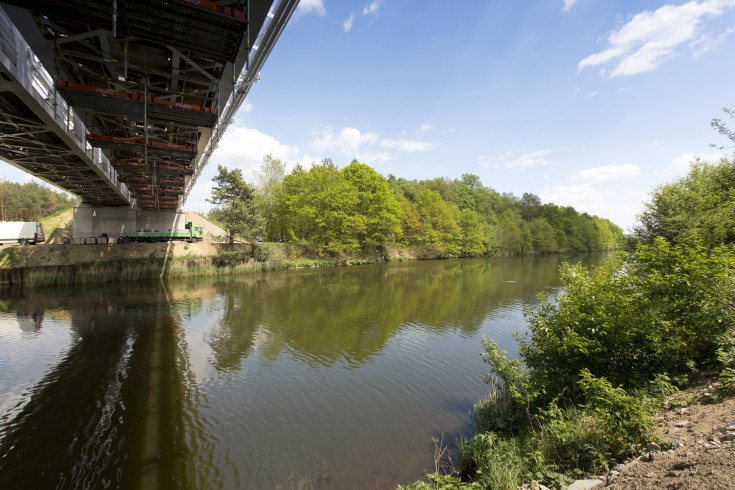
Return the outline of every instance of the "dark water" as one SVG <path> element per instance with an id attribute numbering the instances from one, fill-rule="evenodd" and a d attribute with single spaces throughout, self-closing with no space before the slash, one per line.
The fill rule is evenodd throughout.
<path id="1" fill-rule="evenodd" d="M 512 332 L 524 329 L 523 308 L 534 303 L 538 293 L 558 288 L 558 266 L 563 260 L 599 263 L 604 257 L 598 256 L 552 256 L 421 262 L 269 273 L 237 277 L 112 285 L 5 293 L 0 298 L 0 488 L 391 488 L 433 471 L 431 436 L 442 437 L 450 444 L 468 421 L 473 402 L 488 391 L 481 378 L 488 370 L 480 359 L 482 335 L 493 337 L 504 349 L 515 352 Z"/>

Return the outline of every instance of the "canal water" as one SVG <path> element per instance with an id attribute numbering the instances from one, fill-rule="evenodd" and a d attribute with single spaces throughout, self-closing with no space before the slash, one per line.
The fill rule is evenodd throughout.
<path id="1" fill-rule="evenodd" d="M 556 292 L 561 261 L 600 263 L 602 255 L 551 255 L 547 256 L 413 262 L 266 273 L 234 277 L 96 285 L 85 287 L 2 292 L 0 296 L 0 488 L 138 488 L 142 489 L 209 488 L 393 488 L 433 471 L 432 436 L 452 445 L 460 430 L 467 430 L 472 403 L 489 391 L 481 378 L 489 370 L 481 360 L 482 336 L 491 337 L 512 354 L 517 351 L 512 332 L 524 330 L 523 308 L 534 304 L 539 292 Z"/>

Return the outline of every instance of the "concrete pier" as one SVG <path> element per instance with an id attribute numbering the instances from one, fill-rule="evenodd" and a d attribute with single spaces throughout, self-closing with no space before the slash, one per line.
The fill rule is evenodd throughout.
<path id="1" fill-rule="evenodd" d="M 83 203 L 74 208 L 73 217 L 74 221 L 73 230 L 73 236 L 75 240 L 83 238 L 98 237 L 105 233 L 109 237 L 117 237 L 136 230 L 152 230 L 165 231 L 185 228 L 185 211 L 157 211 L 136 209 L 129 207 L 110 207 L 96 206 Z"/>

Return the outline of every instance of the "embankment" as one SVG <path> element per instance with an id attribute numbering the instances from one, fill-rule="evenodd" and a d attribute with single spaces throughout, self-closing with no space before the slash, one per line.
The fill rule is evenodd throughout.
<path id="1" fill-rule="evenodd" d="M 192 243 L 180 242 L 165 242 L 161 243 L 138 243 L 83 245 L 45 244 L 33 246 L 7 246 L 0 250 L 0 284 L 28 287 L 103 282 L 107 281 L 152 279 L 166 277 L 201 276 L 248 273 L 268 270 L 364 264 L 380 262 L 439 258 L 440 250 L 411 247 L 388 247 L 351 256 L 333 257 L 317 255 L 307 247 L 288 243 L 236 243 L 232 244 L 207 242 Z"/>

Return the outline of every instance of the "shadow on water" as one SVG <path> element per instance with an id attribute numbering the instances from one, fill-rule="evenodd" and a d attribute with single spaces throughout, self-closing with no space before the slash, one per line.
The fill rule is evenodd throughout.
<path id="1" fill-rule="evenodd" d="M 205 428 L 206 421 L 196 420 L 199 400 L 186 364 L 187 352 L 178 323 L 182 304 L 173 303 L 167 289 L 159 284 L 139 284 L 134 288 L 112 285 L 98 286 L 80 291 L 6 292 L 0 304 L 0 311 L 15 311 L 18 318 L 44 318 L 44 313 L 61 307 L 70 313 L 71 343 L 57 363 L 24 395 L 22 401 L 0 418 L 0 488 L 197 488 L 204 479 L 209 487 L 217 487 L 217 478 L 208 473 L 220 463 L 212 461 L 213 455 Z M 35 329 L 44 328 L 39 320 Z M 123 295 L 124 303 L 117 301 Z"/>

